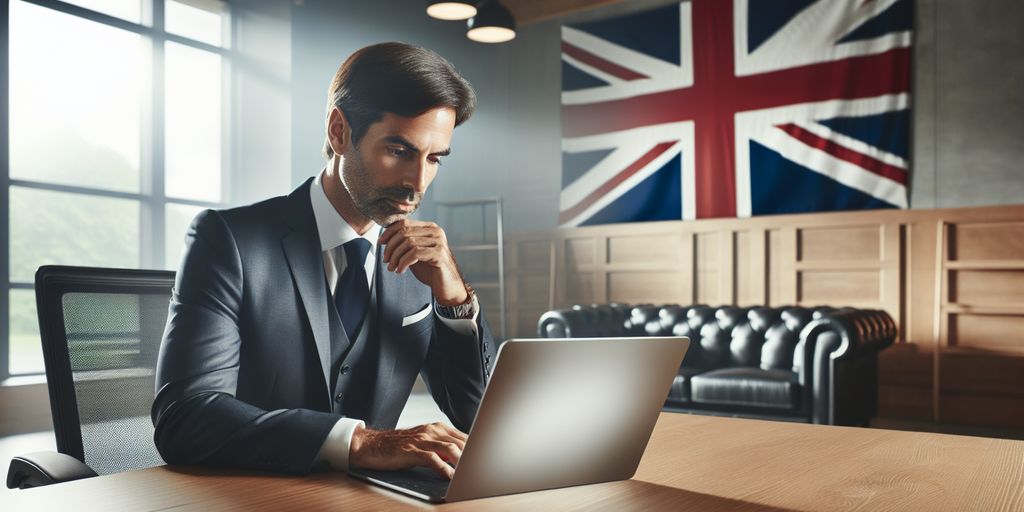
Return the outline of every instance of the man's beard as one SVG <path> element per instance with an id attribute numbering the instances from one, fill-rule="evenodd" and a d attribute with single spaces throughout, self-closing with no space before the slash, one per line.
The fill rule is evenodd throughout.
<path id="1" fill-rule="evenodd" d="M 370 171 L 363 160 L 360 152 L 355 147 L 346 152 L 342 162 L 341 181 L 352 200 L 355 207 L 360 213 L 381 226 L 386 226 L 403 219 L 412 214 L 420 205 L 422 195 L 407 187 L 379 187 L 374 184 Z M 402 211 L 392 204 L 390 200 L 405 203 L 411 203 L 415 206 L 410 212 Z"/>

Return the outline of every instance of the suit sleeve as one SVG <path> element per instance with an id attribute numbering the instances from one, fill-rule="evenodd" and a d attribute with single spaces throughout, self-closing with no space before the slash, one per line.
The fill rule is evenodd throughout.
<path id="1" fill-rule="evenodd" d="M 169 305 L 169 316 L 160 348 L 155 377 L 156 395 L 151 413 L 155 428 L 154 441 L 161 456 L 167 463 L 236 467 L 299 474 L 311 472 L 328 433 L 341 416 L 305 409 L 264 410 L 236 398 L 241 345 L 239 321 L 242 310 L 243 273 L 241 259 L 232 233 L 221 214 L 207 209 L 196 217 L 186 235 L 186 248 Z"/>
<path id="2" fill-rule="evenodd" d="M 422 374 L 433 399 L 452 422 L 455 427 L 464 432 L 468 432 L 476 415 L 495 357 L 496 345 L 481 307 L 477 319 L 477 335 L 458 334 L 435 314 L 434 321 L 434 331 L 427 354 Z"/>

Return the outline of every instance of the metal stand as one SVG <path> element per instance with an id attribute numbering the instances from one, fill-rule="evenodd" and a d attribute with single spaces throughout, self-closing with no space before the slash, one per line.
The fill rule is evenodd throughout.
<path id="1" fill-rule="evenodd" d="M 480 300 L 496 292 L 500 309 L 500 339 L 505 340 L 507 331 L 504 255 L 502 198 L 482 198 L 472 200 L 437 202 L 439 222 L 448 235 L 449 245 L 458 258 L 459 253 L 479 252 L 496 254 L 497 262 L 497 276 L 488 276 L 466 271 L 466 278 L 477 292 Z M 471 223 L 470 219 L 475 218 L 473 210 L 479 208 L 479 230 L 462 229 Z M 494 215 L 493 232 L 487 220 L 489 207 L 494 207 Z"/>

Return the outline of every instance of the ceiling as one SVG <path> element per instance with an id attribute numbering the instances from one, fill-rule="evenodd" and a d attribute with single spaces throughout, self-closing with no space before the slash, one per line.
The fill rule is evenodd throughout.
<path id="1" fill-rule="evenodd" d="M 506 6 L 515 18 L 518 24 L 526 24 L 597 7 L 621 2 L 622 0 L 502 0 L 502 4 Z"/>

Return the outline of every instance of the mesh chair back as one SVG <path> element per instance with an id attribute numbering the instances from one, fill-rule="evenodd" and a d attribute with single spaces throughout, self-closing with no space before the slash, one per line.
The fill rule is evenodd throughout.
<path id="1" fill-rule="evenodd" d="M 36 295 L 48 387 L 58 450 L 83 461 L 101 475 L 163 464 L 154 444 L 150 410 L 154 395 L 154 369 L 168 311 L 175 273 L 168 271 L 109 269 L 44 265 L 36 272 Z"/>

